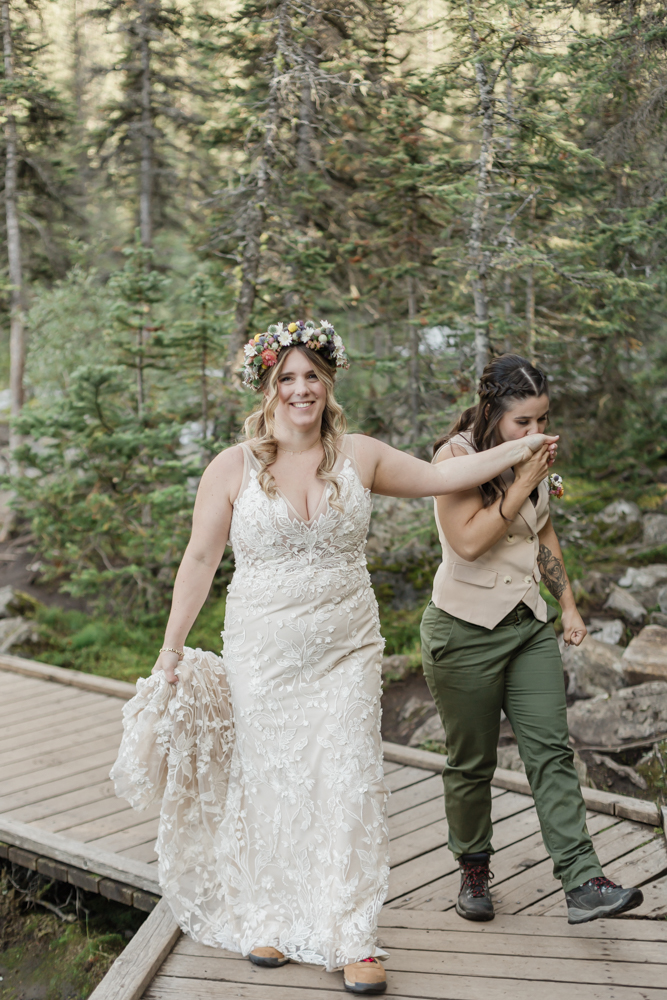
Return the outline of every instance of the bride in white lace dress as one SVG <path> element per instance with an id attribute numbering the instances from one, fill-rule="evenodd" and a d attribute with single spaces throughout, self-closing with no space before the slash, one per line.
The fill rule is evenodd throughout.
<path id="1" fill-rule="evenodd" d="M 376 943 L 377 918 L 388 888 L 388 842 L 380 728 L 381 658 L 384 645 L 364 554 L 373 493 L 405 497 L 420 497 L 472 488 L 540 450 L 547 464 L 553 440 L 537 435 L 434 467 L 363 435 L 346 435 L 343 414 L 333 395 L 336 364 L 346 363 L 342 344 L 328 323 L 316 331 L 302 322 L 252 341 L 246 350 L 246 380 L 262 391 L 262 406 L 246 423 L 247 442 L 222 452 L 204 472 L 195 506 L 192 536 L 178 571 L 164 645 L 150 679 L 137 682 L 138 694 L 125 708 L 125 733 L 113 774 L 118 792 L 139 809 L 163 796 L 157 847 L 161 888 L 183 930 L 197 941 L 247 954 L 257 964 L 273 966 L 292 960 L 345 970 L 345 987 L 354 992 L 380 992 L 387 986 Z M 228 540 L 234 549 L 235 571 L 227 596 L 222 657 L 182 647 L 203 603 Z"/>

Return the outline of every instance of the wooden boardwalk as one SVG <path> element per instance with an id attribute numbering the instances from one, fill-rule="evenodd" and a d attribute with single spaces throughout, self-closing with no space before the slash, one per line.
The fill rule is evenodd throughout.
<path id="1" fill-rule="evenodd" d="M 381 941 L 388 953 L 389 997 L 431 997 L 467 1000 L 529 1000 L 667 1000 L 667 921 L 655 918 L 667 917 L 667 842 L 661 829 L 608 812 L 588 810 L 589 829 L 608 876 L 625 883 L 643 885 L 645 904 L 626 918 L 574 927 L 567 925 L 562 891 L 552 875 L 531 796 L 507 788 L 493 787 L 494 846 L 493 892 L 498 918 L 488 925 L 463 922 L 453 911 L 459 881 L 457 867 L 448 848 L 441 779 L 433 770 L 387 761 L 385 771 L 390 797 L 391 876 L 389 893 L 381 922 Z M 0 695 L 4 724 L 0 737 L 0 841 L 19 828 L 45 844 L 76 843 L 92 871 L 97 858 L 118 858 L 118 867 L 154 874 L 157 809 L 138 815 L 115 797 L 108 773 L 120 742 L 122 697 L 128 697 L 129 687 L 118 685 L 114 696 L 3 670 L 0 661 Z M 253 1000 L 331 1000 L 342 993 L 341 974 L 327 974 L 315 967 L 291 964 L 279 970 L 259 970 L 235 954 L 203 947 L 179 935 L 162 903 L 128 947 L 124 960 L 95 993 L 116 1000 L 203 1000 L 214 997 Z M 511 775 L 507 783 L 521 786 L 522 778 Z M 129 986 L 118 986 L 120 972 Z"/>

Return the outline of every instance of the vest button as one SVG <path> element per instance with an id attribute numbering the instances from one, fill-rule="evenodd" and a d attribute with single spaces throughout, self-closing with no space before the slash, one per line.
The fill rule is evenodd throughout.
<path id="1" fill-rule="evenodd" d="M 507 584 L 511 584 L 512 582 L 512 577 L 510 576 L 505 576 L 504 579 L 504 583 Z"/>
<path id="2" fill-rule="evenodd" d="M 507 541 L 509 542 L 513 542 L 514 540 L 514 535 L 510 534 L 508 534 L 507 537 Z"/>
<path id="3" fill-rule="evenodd" d="M 529 543 L 533 543 L 534 541 L 534 537 L 533 535 L 526 537 L 526 541 Z"/>
<path id="4" fill-rule="evenodd" d="M 532 576 L 528 576 L 528 575 L 524 577 L 524 582 L 528 584 L 532 582 L 533 580 Z"/>

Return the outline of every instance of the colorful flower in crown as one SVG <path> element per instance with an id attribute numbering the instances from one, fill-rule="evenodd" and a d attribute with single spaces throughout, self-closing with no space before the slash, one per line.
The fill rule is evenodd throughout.
<path id="1" fill-rule="evenodd" d="M 260 390 L 263 374 L 276 364 L 281 350 L 294 346 L 306 346 L 310 349 L 316 351 L 337 367 L 349 368 L 349 363 L 342 338 L 336 333 L 332 324 L 325 320 L 320 321 L 319 326 L 312 320 L 299 320 L 288 324 L 280 323 L 270 325 L 265 333 L 255 335 L 244 347 L 244 363 L 241 371 L 245 385 L 256 390 Z"/>
<path id="2" fill-rule="evenodd" d="M 563 497 L 564 493 L 564 489 L 562 477 L 557 474 L 553 473 L 548 477 L 549 495 L 554 496 L 559 499 Z"/>

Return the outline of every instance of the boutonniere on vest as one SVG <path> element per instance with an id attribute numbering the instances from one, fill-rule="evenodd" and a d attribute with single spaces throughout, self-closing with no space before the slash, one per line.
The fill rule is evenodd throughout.
<path id="1" fill-rule="evenodd" d="M 563 497 L 564 493 L 564 489 L 562 477 L 558 474 L 552 473 L 548 478 L 549 495 L 554 496 L 559 499 Z"/>

